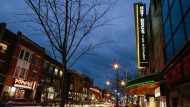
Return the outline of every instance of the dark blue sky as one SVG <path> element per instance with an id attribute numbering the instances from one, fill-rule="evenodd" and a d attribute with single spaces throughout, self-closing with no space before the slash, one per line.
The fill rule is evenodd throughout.
<path id="1" fill-rule="evenodd" d="M 104 38 L 109 41 L 110 40 L 119 41 L 118 43 L 114 44 L 108 44 L 104 45 L 100 48 L 92 51 L 98 55 L 96 56 L 85 56 L 76 63 L 71 69 L 79 72 L 86 75 L 94 80 L 94 86 L 103 87 L 101 86 L 106 84 L 104 83 L 111 78 L 114 74 L 114 70 L 112 67 L 113 63 L 114 63 L 118 62 L 122 68 L 120 69 L 122 72 L 127 70 L 133 74 L 133 72 L 137 72 L 136 51 L 135 27 L 134 24 L 134 11 L 133 4 L 139 2 L 146 3 L 147 12 L 149 8 L 149 0 L 118 0 L 117 5 L 116 3 L 117 6 L 113 8 L 111 12 L 109 13 L 110 17 L 114 17 L 121 16 L 121 17 L 111 22 L 116 24 L 119 26 L 106 26 L 105 29 L 98 29 L 90 33 L 91 36 L 85 38 L 85 42 L 83 42 L 84 45 L 90 42 L 93 43 L 97 43 Z M 33 29 L 32 29 L 27 25 L 34 26 L 35 28 L 35 24 L 29 23 L 16 23 L 18 19 L 14 17 L 13 13 L 20 13 L 24 11 L 26 11 L 25 10 L 26 5 L 23 0 L 1 0 L 0 7 L 1 7 L 0 12 L 0 23 L 3 22 L 7 23 L 7 28 L 12 31 L 12 32 L 17 33 L 17 31 L 20 31 L 26 36 L 32 40 L 40 45 L 41 45 L 45 44 L 45 40 L 42 38 L 39 39 L 38 35 L 30 35 L 33 33 Z"/>

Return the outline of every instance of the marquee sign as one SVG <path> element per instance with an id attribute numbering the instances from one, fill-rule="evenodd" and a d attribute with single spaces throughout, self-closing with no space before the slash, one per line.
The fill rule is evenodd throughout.
<path id="1" fill-rule="evenodd" d="M 28 89 L 33 89 L 33 84 L 35 83 L 27 81 L 22 79 L 16 78 L 14 84 L 15 87 L 27 88 Z"/>
<path id="2" fill-rule="evenodd" d="M 136 29 L 137 47 L 138 67 L 148 67 L 149 65 L 148 59 L 149 61 L 148 52 L 148 48 L 147 44 L 148 40 L 147 35 L 146 14 L 146 5 L 141 3 L 136 3 L 135 6 L 135 15 Z"/>

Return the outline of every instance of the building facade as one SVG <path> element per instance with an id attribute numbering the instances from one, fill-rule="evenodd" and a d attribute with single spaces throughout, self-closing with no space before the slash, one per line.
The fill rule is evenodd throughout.
<path id="1" fill-rule="evenodd" d="M 78 73 L 78 72 L 73 70 L 69 70 L 67 73 L 67 88 L 66 86 L 67 92 L 67 101 L 73 103 L 78 103 L 87 101 L 91 101 L 92 99 L 92 92 L 91 88 L 93 87 L 93 80 L 83 74 Z"/>
<path id="2" fill-rule="evenodd" d="M 60 95 L 61 89 L 61 84 L 63 75 L 62 64 L 57 61 L 51 57 L 51 56 L 46 53 L 45 52 L 43 59 L 43 64 L 41 68 L 41 73 L 39 77 L 39 84 L 37 88 L 36 100 L 39 100 L 43 98 L 43 99 L 48 100 L 60 100 L 61 98 L 61 93 Z"/>
<path id="3" fill-rule="evenodd" d="M 18 98 L 28 98 L 33 100 L 36 93 L 36 89 L 38 82 L 38 77 L 39 77 L 42 64 L 43 57 L 44 53 L 44 49 L 27 38 L 20 32 L 18 32 L 17 35 L 18 40 L 17 41 L 15 46 L 13 55 L 10 64 L 11 66 L 6 77 L 6 81 L 5 85 L 6 85 L 3 90 L 3 93 L 8 93 L 9 99 Z"/>
<path id="4" fill-rule="evenodd" d="M 189 97 L 190 93 L 187 91 L 190 86 L 190 56 L 190 34 L 189 30 L 190 26 L 190 2 L 183 0 L 150 0 L 149 15 L 147 25 L 148 38 L 149 60 L 149 67 L 144 69 L 140 69 L 142 76 L 135 79 L 128 81 L 126 86 L 126 91 L 129 92 L 134 93 L 138 95 L 146 89 L 141 86 L 146 86 L 148 90 L 154 90 L 153 93 L 148 94 L 144 92 L 145 98 L 140 97 L 139 102 L 146 102 L 146 105 L 142 104 L 143 107 L 149 106 L 154 107 L 178 107 L 176 106 L 186 107 L 190 106 L 190 101 Z M 155 74 L 155 76 L 151 79 L 147 74 L 151 75 Z M 154 88 L 150 85 L 153 83 L 159 85 L 155 85 Z M 137 23 L 136 26 L 140 27 Z M 148 82 L 147 80 L 153 80 Z M 140 14 L 142 14 L 142 10 Z M 146 92 L 152 92 L 148 91 Z"/>
<path id="5" fill-rule="evenodd" d="M 101 90 L 97 87 L 94 87 L 90 88 L 90 89 L 92 93 L 92 102 L 97 102 L 101 100 Z"/>
<path id="6" fill-rule="evenodd" d="M 3 90 L 6 85 L 5 82 L 6 84 L 6 77 L 8 73 L 11 66 L 12 65 L 10 65 L 13 54 L 17 39 L 17 36 L 12 32 L 7 29 L 6 28 L 6 23 L 0 23 L 0 94 L 1 92 L 0 101 L 2 97 L 3 98 L 7 99 L 4 97 L 8 97 L 8 96 L 7 92 L 3 92 Z"/>
<path id="7" fill-rule="evenodd" d="M 166 81 L 161 84 L 166 85 L 166 89 L 160 92 L 167 92 L 166 96 L 167 104 L 168 107 L 178 107 L 176 106 L 186 107 L 190 106 L 190 98 L 187 96 L 190 96 L 189 90 L 190 84 L 190 54 L 190 47 L 190 40 L 190 19 L 190 3 L 189 1 L 181 0 L 160 0 L 161 7 L 162 11 L 162 20 L 164 36 L 164 45 L 163 49 L 165 53 L 164 56 L 165 66 L 157 76 L 160 81 Z"/>

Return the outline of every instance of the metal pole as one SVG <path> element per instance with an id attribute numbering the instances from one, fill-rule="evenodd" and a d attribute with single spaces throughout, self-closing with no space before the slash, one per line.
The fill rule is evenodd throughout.
<path id="1" fill-rule="evenodd" d="M 119 93 L 118 86 L 118 70 L 116 70 L 117 74 L 117 89 L 116 93 L 117 91 L 116 98 L 117 96 L 116 101 L 116 107 L 118 107 L 118 91 Z"/>

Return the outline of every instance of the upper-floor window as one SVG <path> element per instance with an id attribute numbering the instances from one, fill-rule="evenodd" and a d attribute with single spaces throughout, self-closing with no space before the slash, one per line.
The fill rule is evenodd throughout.
<path id="1" fill-rule="evenodd" d="M 7 49 L 7 45 L 2 43 L 0 43 L 0 51 L 1 53 L 5 53 Z"/>
<path id="2" fill-rule="evenodd" d="M 33 71 L 32 75 L 32 79 L 30 80 L 35 81 L 36 77 L 37 71 Z"/>
<path id="3" fill-rule="evenodd" d="M 26 68 L 22 68 L 18 66 L 17 66 L 14 73 L 14 77 L 19 78 L 26 79 L 27 78 L 28 70 L 24 69 Z"/>
<path id="4" fill-rule="evenodd" d="M 62 69 L 61 71 L 60 69 L 59 76 L 62 77 L 63 73 Z"/>
<path id="5" fill-rule="evenodd" d="M 54 75 L 58 75 L 58 68 L 55 68 L 54 73 Z"/>
<path id="6" fill-rule="evenodd" d="M 73 84 L 70 84 L 70 90 L 73 90 Z"/>
<path id="7" fill-rule="evenodd" d="M 37 56 L 35 61 L 35 65 L 38 65 L 39 63 L 40 58 Z"/>
<path id="8" fill-rule="evenodd" d="M 32 54 L 29 52 L 23 49 L 21 49 L 19 57 L 21 59 L 23 59 L 29 62 L 30 62 Z"/>
<path id="9" fill-rule="evenodd" d="M 53 67 L 50 63 L 49 69 L 49 73 L 52 73 L 53 71 Z"/>
<path id="10" fill-rule="evenodd" d="M 43 70 L 47 70 L 48 64 L 48 63 L 44 61 L 43 66 Z"/>
<path id="11" fill-rule="evenodd" d="M 74 77 L 72 75 L 71 80 L 74 81 Z"/>

